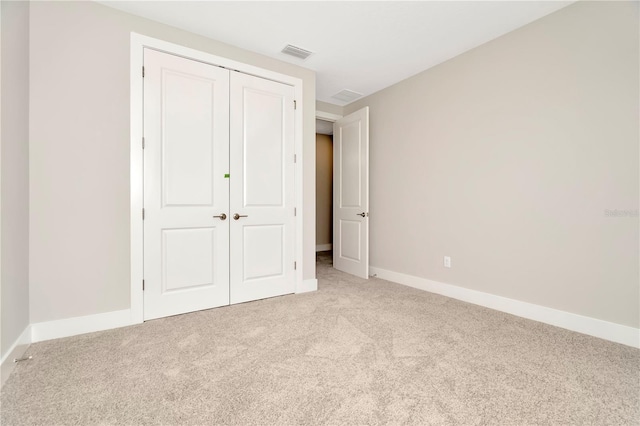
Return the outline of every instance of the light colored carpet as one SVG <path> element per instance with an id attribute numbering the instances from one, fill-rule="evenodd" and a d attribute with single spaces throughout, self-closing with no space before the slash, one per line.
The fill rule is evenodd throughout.
<path id="1" fill-rule="evenodd" d="M 34 344 L 27 352 L 34 360 L 19 363 L 1 393 L 1 425 L 215 424 L 272 425 L 317 424 L 348 425 L 362 424 L 631 425 L 640 422 L 640 350 L 530 321 L 377 279 L 361 280 L 331 269 L 328 257 L 321 257 L 318 269 L 319 292 L 281 297 L 147 322 L 141 325 Z"/>

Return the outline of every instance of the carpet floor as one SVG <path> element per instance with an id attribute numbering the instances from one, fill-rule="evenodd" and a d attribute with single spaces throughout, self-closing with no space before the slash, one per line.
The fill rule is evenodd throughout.
<path id="1" fill-rule="evenodd" d="M 365 281 L 334 270 L 328 256 L 320 256 L 318 264 L 319 291 L 311 293 L 285 296 L 156 320 L 133 326 L 33 344 L 26 353 L 34 359 L 19 363 L 0 393 L 1 425 L 212 425 L 340 425 L 373 424 L 456 425 L 636 425 L 640 423 L 640 354 L 639 350 L 373 278 Z"/>

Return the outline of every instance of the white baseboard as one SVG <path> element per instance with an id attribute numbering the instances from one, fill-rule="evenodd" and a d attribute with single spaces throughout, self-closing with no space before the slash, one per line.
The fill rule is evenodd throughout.
<path id="1" fill-rule="evenodd" d="M 309 292 L 316 291 L 318 287 L 318 283 L 317 279 L 306 279 L 308 280 L 303 280 L 301 284 L 296 288 L 296 294 Z"/>
<path id="2" fill-rule="evenodd" d="M 130 308 L 125 310 L 117 311 L 59 320 L 36 323 L 31 325 L 32 334 L 31 337 L 33 343 L 37 342 L 82 334 L 127 326 L 132 324 Z"/>
<path id="3" fill-rule="evenodd" d="M 0 361 L 0 387 L 2 387 L 7 379 L 15 368 L 14 359 L 22 357 L 32 341 L 31 326 L 27 326 L 23 332 Z"/>
<path id="4" fill-rule="evenodd" d="M 537 321 L 633 347 L 640 348 L 640 329 L 622 325 L 546 307 L 469 289 L 383 269 L 371 266 L 370 274 L 375 275 L 379 278 L 427 291 L 525 318 Z"/>
<path id="5" fill-rule="evenodd" d="M 330 243 L 328 244 L 322 244 L 316 245 L 316 252 L 327 251 L 333 250 L 332 249 L 332 244 Z"/>

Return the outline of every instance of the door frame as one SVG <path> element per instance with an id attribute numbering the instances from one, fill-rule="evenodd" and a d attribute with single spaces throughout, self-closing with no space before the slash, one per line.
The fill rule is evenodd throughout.
<path id="1" fill-rule="evenodd" d="M 343 118 L 343 115 L 337 114 L 316 110 L 316 119 L 328 122 L 333 123 L 342 118 Z M 331 236 L 331 242 L 330 246 L 333 247 L 333 236 Z M 332 157 L 332 166 L 335 167 L 335 164 Z M 332 200 L 334 195 L 332 188 L 331 198 Z M 314 165 L 317 170 L 317 159 Z M 318 251 L 318 246 L 316 243 L 316 254 Z M 317 202 L 317 193 L 316 195 L 316 204 Z M 316 140 L 316 147 L 317 145 L 317 138 Z M 333 222 L 333 215 L 332 220 Z M 332 179 L 333 182 L 333 176 Z M 316 225 L 317 228 L 317 222 Z M 317 136 L 317 131 L 316 134 Z M 333 139 L 333 135 L 332 136 Z"/>
<path id="2" fill-rule="evenodd" d="M 237 71 L 289 85 L 294 87 L 294 96 L 297 101 L 297 107 L 294 113 L 294 151 L 297 157 L 294 169 L 294 193 L 297 212 L 295 226 L 295 257 L 298 264 L 294 275 L 296 292 L 306 291 L 303 287 L 303 226 L 304 222 L 302 168 L 303 162 L 303 83 L 301 79 L 172 43 L 132 32 L 130 41 L 130 251 L 130 261 L 130 293 L 131 323 L 135 324 L 144 322 L 143 312 L 144 302 L 143 296 L 144 262 L 143 254 L 144 246 L 142 213 L 144 180 L 142 140 L 143 134 L 143 83 L 142 72 L 144 48 L 149 48 L 182 57 Z"/>

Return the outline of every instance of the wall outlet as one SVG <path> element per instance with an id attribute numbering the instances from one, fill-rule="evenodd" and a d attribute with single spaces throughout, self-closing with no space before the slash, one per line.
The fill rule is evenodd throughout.
<path id="1" fill-rule="evenodd" d="M 444 256 L 444 261 L 443 263 L 445 268 L 451 268 L 451 257 L 447 256 Z"/>

